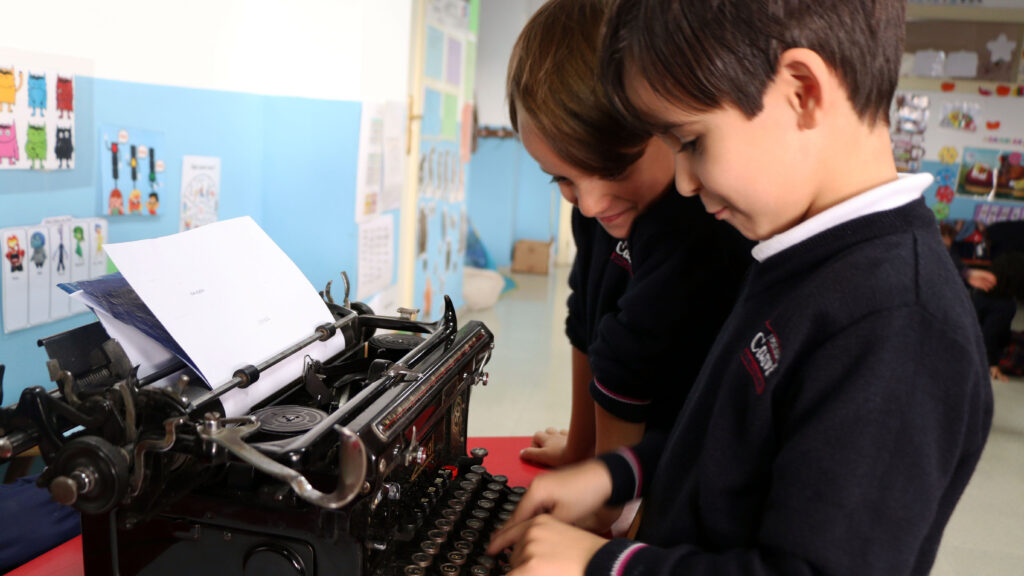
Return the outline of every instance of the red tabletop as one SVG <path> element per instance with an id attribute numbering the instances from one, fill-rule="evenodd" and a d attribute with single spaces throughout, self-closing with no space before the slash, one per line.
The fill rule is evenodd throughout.
<path id="1" fill-rule="evenodd" d="M 501 474 L 509 477 L 509 486 L 528 486 L 536 474 L 543 469 L 524 463 L 519 457 L 519 452 L 530 444 L 530 437 L 475 437 L 467 439 L 468 448 L 482 447 L 488 450 L 488 455 L 484 460 L 484 464 L 490 474 Z M 8 576 L 84 576 L 81 536 L 78 536 L 8 573 Z"/>

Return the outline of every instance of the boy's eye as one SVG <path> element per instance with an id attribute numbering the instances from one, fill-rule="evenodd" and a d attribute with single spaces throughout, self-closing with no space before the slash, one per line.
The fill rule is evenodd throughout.
<path id="1" fill-rule="evenodd" d="M 564 177 L 555 175 L 552 175 L 551 178 L 550 182 L 556 184 L 560 184 L 568 182 L 568 179 Z"/>
<path id="2" fill-rule="evenodd" d="M 693 139 L 686 140 L 680 139 L 679 147 L 678 148 L 677 153 L 692 153 L 696 152 L 698 144 L 699 138 L 691 138 Z"/>

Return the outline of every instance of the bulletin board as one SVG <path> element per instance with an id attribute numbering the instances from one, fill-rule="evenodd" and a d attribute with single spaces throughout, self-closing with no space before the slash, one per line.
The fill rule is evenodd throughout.
<path id="1" fill-rule="evenodd" d="M 895 98 L 891 120 L 893 147 L 898 169 L 907 172 L 931 172 L 936 180 L 924 194 L 938 219 L 975 219 L 989 222 L 1024 218 L 1024 76 L 1021 72 L 1024 51 L 1024 9 L 969 7 L 909 6 L 907 36 L 899 90 Z"/>

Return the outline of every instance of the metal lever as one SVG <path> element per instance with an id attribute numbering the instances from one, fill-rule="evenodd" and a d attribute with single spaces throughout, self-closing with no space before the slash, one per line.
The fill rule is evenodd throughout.
<path id="1" fill-rule="evenodd" d="M 366 478 L 367 464 L 365 445 L 355 434 L 341 426 L 333 426 L 341 437 L 339 445 L 339 478 L 337 490 L 329 494 L 318 491 L 301 473 L 279 463 L 263 454 L 245 442 L 244 438 L 259 429 L 259 423 L 252 417 L 241 419 L 222 419 L 214 415 L 207 415 L 197 429 L 200 437 L 224 448 L 237 457 L 265 473 L 289 484 L 299 497 L 315 505 L 330 509 L 337 509 L 350 503 L 362 490 Z M 239 421 L 244 422 L 237 426 L 225 427 L 221 425 Z"/>

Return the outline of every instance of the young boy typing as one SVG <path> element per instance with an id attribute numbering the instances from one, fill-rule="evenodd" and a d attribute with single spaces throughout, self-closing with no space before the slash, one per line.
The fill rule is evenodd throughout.
<path id="1" fill-rule="evenodd" d="M 494 536 L 491 552 L 512 545 L 513 574 L 927 574 L 933 563 L 942 532 L 979 459 L 991 423 L 992 399 L 984 348 L 973 310 L 921 195 L 931 176 L 896 177 L 886 121 L 902 54 L 905 0 L 623 0 L 609 13 L 604 40 L 601 75 L 626 117 L 660 134 L 676 148 L 676 184 L 681 195 L 698 195 L 708 211 L 757 242 L 754 264 L 736 306 L 721 331 L 670 434 L 647 434 L 638 445 L 537 478 L 505 528 Z M 569 525 L 605 504 L 619 503 L 644 493 L 646 505 L 635 541 L 606 540 Z"/>

